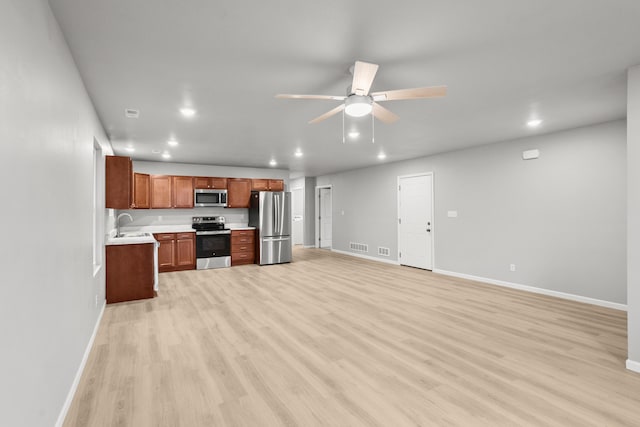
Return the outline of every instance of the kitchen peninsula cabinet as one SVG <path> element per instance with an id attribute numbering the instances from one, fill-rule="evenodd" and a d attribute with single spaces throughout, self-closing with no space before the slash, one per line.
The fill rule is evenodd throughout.
<path id="1" fill-rule="evenodd" d="M 150 209 L 150 199 L 151 195 L 150 190 L 150 175 L 148 174 L 134 173 L 133 186 L 133 199 L 132 208 L 141 209 Z"/>
<path id="2" fill-rule="evenodd" d="M 280 179 L 252 179 L 252 191 L 284 191 L 284 181 Z"/>
<path id="3" fill-rule="evenodd" d="M 240 178 L 229 178 L 227 181 L 228 199 L 227 204 L 227 208 L 248 208 L 251 194 L 252 184 L 250 179 Z"/>
<path id="4" fill-rule="evenodd" d="M 255 230 L 231 230 L 231 265 L 233 266 L 247 264 L 253 264 L 255 261 Z"/>
<path id="5" fill-rule="evenodd" d="M 160 246 L 158 250 L 158 263 L 160 272 L 164 272 L 195 269 L 196 262 L 195 251 L 195 232 L 186 232 L 184 233 L 160 233 L 154 234 L 155 239 L 159 242 Z"/>
<path id="6" fill-rule="evenodd" d="M 227 189 L 227 178 L 213 177 L 194 177 L 194 189 Z"/>
<path id="7" fill-rule="evenodd" d="M 150 298 L 154 297 L 154 243 L 145 243 L 143 244 L 111 245 L 106 246 L 106 300 L 107 304 L 119 302 Z"/>
<path id="8" fill-rule="evenodd" d="M 150 175 L 151 208 L 155 209 L 162 208 L 193 208 L 193 181 L 191 176 Z"/>
<path id="9" fill-rule="evenodd" d="M 132 162 L 129 157 L 119 156 L 106 156 L 105 161 L 105 207 L 115 209 L 130 209 L 132 202 Z"/>

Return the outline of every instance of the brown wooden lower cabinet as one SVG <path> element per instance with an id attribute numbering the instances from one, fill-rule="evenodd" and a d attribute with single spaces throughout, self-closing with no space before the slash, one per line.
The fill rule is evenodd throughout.
<path id="1" fill-rule="evenodd" d="M 231 266 L 247 264 L 253 264 L 255 261 L 255 230 L 231 230 Z"/>
<path id="2" fill-rule="evenodd" d="M 159 243 L 158 256 L 159 272 L 164 272 L 195 269 L 196 262 L 195 251 L 195 232 L 185 232 L 183 233 L 158 233 L 153 235 Z"/>
<path id="3" fill-rule="evenodd" d="M 143 244 L 113 245 L 106 246 L 106 303 L 113 303 L 154 297 L 154 243 L 145 243 Z"/>

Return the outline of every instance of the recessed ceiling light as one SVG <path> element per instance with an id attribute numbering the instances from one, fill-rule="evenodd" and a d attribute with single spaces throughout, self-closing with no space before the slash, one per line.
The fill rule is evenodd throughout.
<path id="1" fill-rule="evenodd" d="M 184 116 L 187 117 L 191 117 L 195 116 L 196 112 L 196 110 L 192 108 L 188 107 L 185 107 L 180 109 L 180 113 Z"/>
<path id="2" fill-rule="evenodd" d="M 348 136 L 353 139 L 357 138 L 358 136 L 359 138 L 360 133 L 357 131 L 352 131 L 348 133 Z"/>
<path id="3" fill-rule="evenodd" d="M 386 158 L 386 154 L 384 152 L 380 152 L 377 157 L 378 159 L 382 160 Z"/>
<path id="4" fill-rule="evenodd" d="M 171 139 L 167 141 L 168 145 L 173 146 L 177 146 L 179 143 L 175 139 Z"/>
<path id="5" fill-rule="evenodd" d="M 539 126 L 542 122 L 542 120 L 538 119 L 533 119 L 527 122 L 527 126 L 533 128 Z"/>
<path id="6" fill-rule="evenodd" d="M 171 157 L 170 153 L 166 152 L 165 151 L 162 155 L 163 158 L 167 159 L 171 158 Z"/>
<path id="7" fill-rule="evenodd" d="M 135 150 L 135 148 L 130 146 L 126 147 L 125 146 L 125 150 L 129 152 L 134 152 Z"/>
<path id="8" fill-rule="evenodd" d="M 270 167 L 271 165 L 272 167 L 277 165 L 277 163 L 275 159 L 271 159 L 269 163 Z"/>
<path id="9" fill-rule="evenodd" d="M 294 155 L 297 157 L 302 157 L 303 155 L 302 151 L 298 148 L 295 152 Z"/>

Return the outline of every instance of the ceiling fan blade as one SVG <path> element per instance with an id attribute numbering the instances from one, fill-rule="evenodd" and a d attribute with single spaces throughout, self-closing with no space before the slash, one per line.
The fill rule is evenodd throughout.
<path id="1" fill-rule="evenodd" d="M 447 92 L 447 86 L 433 86 L 427 87 L 409 89 L 405 89 L 386 91 L 372 93 L 371 95 L 374 100 L 380 102 L 380 101 L 399 100 L 414 99 L 427 98 L 444 97 Z"/>
<path id="2" fill-rule="evenodd" d="M 312 99 L 335 100 L 345 100 L 346 96 L 321 95 L 309 95 L 287 94 L 279 94 L 274 97 L 282 99 Z"/>
<path id="3" fill-rule="evenodd" d="M 353 72 L 353 79 L 351 92 L 357 95 L 361 95 L 366 96 L 369 92 L 371 86 L 379 67 L 377 64 L 368 63 L 356 60 Z"/>
<path id="4" fill-rule="evenodd" d="M 322 121 L 344 110 L 345 106 L 346 105 L 342 104 L 337 107 L 325 113 L 310 121 L 309 120 L 309 124 L 314 124 Z"/>
<path id="5" fill-rule="evenodd" d="M 375 102 L 373 102 L 372 107 L 372 113 L 374 117 L 380 120 L 385 123 L 390 124 L 395 122 L 399 120 L 399 116 Z"/>

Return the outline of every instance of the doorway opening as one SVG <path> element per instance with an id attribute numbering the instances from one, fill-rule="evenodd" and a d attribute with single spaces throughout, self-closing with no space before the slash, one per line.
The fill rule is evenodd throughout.
<path id="1" fill-rule="evenodd" d="M 332 249 L 332 188 L 330 184 L 325 186 L 316 186 L 316 247 L 324 249 Z"/>

